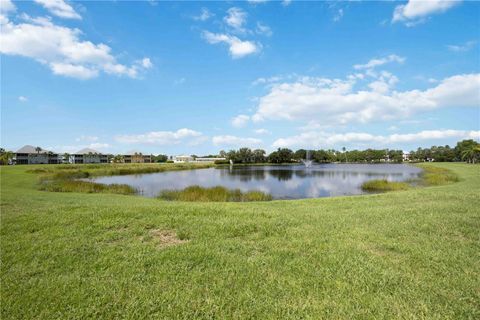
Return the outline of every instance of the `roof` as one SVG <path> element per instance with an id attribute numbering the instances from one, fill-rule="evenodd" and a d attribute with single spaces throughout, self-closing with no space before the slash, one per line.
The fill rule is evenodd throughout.
<path id="1" fill-rule="evenodd" d="M 36 149 L 37 147 L 30 145 L 26 145 L 16 151 L 16 153 L 25 153 L 29 154 L 44 153 L 48 153 L 49 151 L 42 148 L 42 150 L 38 152 L 37 151 Z"/>
<path id="2" fill-rule="evenodd" d="M 75 154 L 87 154 L 91 153 L 96 154 L 102 154 L 102 153 L 96 150 L 89 148 L 85 148 L 83 149 L 82 149 L 76 152 Z"/>
<path id="3" fill-rule="evenodd" d="M 146 154 L 141 152 L 137 150 L 129 150 L 131 151 L 127 151 L 124 155 L 136 155 L 134 154 L 141 155 L 139 154 L 143 155 L 147 155 Z"/>

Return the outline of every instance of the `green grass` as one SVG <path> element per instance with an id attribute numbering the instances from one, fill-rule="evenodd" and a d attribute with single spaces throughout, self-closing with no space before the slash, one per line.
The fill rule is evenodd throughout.
<path id="1" fill-rule="evenodd" d="M 8 319 L 338 319 L 480 319 L 480 166 L 454 163 L 423 164 L 423 168 L 447 168 L 458 176 L 458 182 L 397 192 L 360 196 L 300 200 L 240 203 L 200 202 L 173 202 L 134 196 L 103 193 L 47 192 L 38 190 L 38 174 L 27 173 L 33 166 L 1 167 L 1 267 L 1 319 Z"/>
<path id="2" fill-rule="evenodd" d="M 410 187 L 408 183 L 402 182 L 397 182 L 389 181 L 385 179 L 381 179 L 379 180 L 373 180 L 367 181 L 361 185 L 362 190 L 372 192 L 382 192 L 397 191 L 406 190 Z"/>
<path id="3" fill-rule="evenodd" d="M 181 190 L 165 190 L 160 193 L 159 198 L 162 199 L 172 201 L 186 201 L 209 202 L 237 202 L 260 201 L 268 201 L 272 200 L 272 196 L 259 191 L 254 191 L 242 192 L 240 189 L 230 190 L 224 187 L 218 186 L 210 188 L 206 188 L 199 186 L 191 186 Z"/>

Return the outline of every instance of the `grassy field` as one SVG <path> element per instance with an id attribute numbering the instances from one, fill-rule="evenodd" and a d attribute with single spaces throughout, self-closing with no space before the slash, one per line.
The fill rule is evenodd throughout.
<path id="1" fill-rule="evenodd" d="M 459 176 L 458 183 L 373 195 L 287 201 L 239 203 L 207 203 L 173 202 L 128 195 L 39 191 L 37 173 L 27 173 L 33 166 L 1 167 L 1 319 L 265 319 L 374 319 L 480 319 L 480 165 L 452 164 L 424 164 L 430 168 L 448 168 Z"/>

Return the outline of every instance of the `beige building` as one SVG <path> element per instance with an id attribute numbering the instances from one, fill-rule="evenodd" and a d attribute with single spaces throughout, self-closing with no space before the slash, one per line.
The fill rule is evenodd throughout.
<path id="1" fill-rule="evenodd" d="M 130 151 L 123 155 L 123 162 L 126 163 L 151 163 L 152 161 L 152 156 L 150 155 L 145 155 L 138 151 L 132 150 L 134 151 Z"/>
<path id="2" fill-rule="evenodd" d="M 103 154 L 93 149 L 87 148 L 85 148 L 78 151 L 74 154 L 70 155 L 69 160 L 70 163 L 77 164 L 83 164 L 104 163 L 108 163 L 108 156 L 107 154 Z"/>

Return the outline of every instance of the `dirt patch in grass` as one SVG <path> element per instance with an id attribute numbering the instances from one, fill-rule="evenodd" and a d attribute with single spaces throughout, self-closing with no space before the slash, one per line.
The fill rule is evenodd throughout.
<path id="1" fill-rule="evenodd" d="M 149 230 L 147 235 L 141 238 L 141 242 L 152 242 L 156 244 L 157 248 L 162 249 L 167 247 L 174 246 L 182 244 L 189 242 L 189 240 L 183 237 L 179 237 L 176 232 L 172 230 L 153 229 Z"/>

